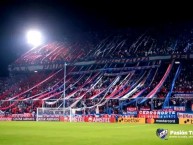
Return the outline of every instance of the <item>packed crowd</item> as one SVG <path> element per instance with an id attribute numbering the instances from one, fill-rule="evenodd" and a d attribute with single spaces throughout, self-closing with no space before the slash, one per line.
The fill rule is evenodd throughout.
<path id="1" fill-rule="evenodd" d="M 0 79 L 0 110 L 7 111 L 10 113 L 16 113 L 31 112 L 38 107 L 62 107 L 63 100 L 61 100 L 65 94 L 65 107 L 70 107 L 76 109 L 85 108 L 86 113 L 96 113 L 96 107 L 99 113 L 120 113 L 127 112 L 127 107 L 131 107 L 157 109 L 162 109 L 167 104 L 175 106 L 190 106 L 192 100 L 190 97 L 193 92 L 193 83 L 192 74 L 193 66 L 191 62 L 184 61 L 177 65 L 171 59 L 170 62 L 163 61 L 135 62 L 131 64 L 114 63 L 102 64 L 95 64 L 84 66 L 69 66 L 67 69 L 67 74 L 64 81 L 64 72 L 62 69 L 58 70 L 37 72 L 30 73 L 16 74 L 6 79 Z M 64 43 L 54 42 L 29 51 L 18 59 L 12 65 L 17 66 L 56 63 L 83 61 L 108 59 L 125 58 L 156 55 L 181 54 L 189 54 L 193 52 L 192 44 L 193 40 L 191 37 L 192 31 L 186 29 L 175 34 L 171 33 L 169 36 L 156 34 L 154 32 L 136 33 L 132 31 L 120 31 L 111 33 L 99 34 L 94 33 L 88 34 L 84 34 L 84 40 L 80 35 L 73 41 L 69 40 Z M 179 96 L 179 94 L 189 94 L 188 100 Z M 180 65 L 179 74 L 177 72 Z M 169 103 L 165 102 L 168 98 Z"/>
<path id="2" fill-rule="evenodd" d="M 101 65 L 81 66 L 72 66 L 67 69 L 67 76 L 65 82 L 65 94 L 66 98 L 65 107 L 79 108 L 85 108 L 86 113 L 96 113 L 96 107 L 98 107 L 100 113 L 125 113 L 127 107 L 147 108 L 154 109 L 159 109 L 163 108 L 165 99 L 171 88 L 175 74 L 179 65 L 174 65 L 162 86 L 158 87 L 157 91 L 152 98 L 147 98 L 144 102 L 143 100 L 153 89 L 157 87 L 166 72 L 169 63 L 150 62 L 152 63 L 130 64 L 124 64 L 120 65 L 112 64 L 100 66 Z M 61 106 L 64 90 L 64 74 L 63 70 L 56 71 L 38 72 L 23 74 L 26 77 L 17 76 L 13 76 L 11 83 L 7 80 L 3 80 L 0 82 L 7 82 L 1 87 L 5 89 L 0 94 L 1 101 L 0 102 L 0 108 L 11 113 L 31 112 L 39 107 L 56 107 Z M 184 65 L 180 73 L 176 80 L 174 89 L 172 90 L 172 94 L 169 100 L 169 104 L 174 106 L 187 105 L 188 100 L 181 98 L 175 98 L 175 93 L 191 93 L 190 85 L 188 82 L 192 82 L 191 77 L 191 71 L 186 71 L 191 68 L 191 65 Z M 124 73 L 121 68 L 124 68 L 131 66 L 146 65 L 154 65 L 160 63 L 160 67 L 156 68 L 152 68 L 145 70 L 144 69 L 138 70 L 131 70 Z M 187 81 L 189 85 L 185 85 L 182 90 L 179 85 L 182 84 L 181 80 Z M 114 71 L 112 71 L 112 68 L 120 68 Z M 93 70 L 99 70 L 94 73 Z M 21 79 L 14 79 L 14 77 L 19 78 Z M 52 103 L 57 100 L 57 103 Z"/>
<path id="3" fill-rule="evenodd" d="M 163 31 L 159 32 L 151 30 L 147 31 L 137 31 L 127 30 L 100 32 L 84 33 L 80 35 L 76 35 L 73 39 L 69 36 L 62 42 L 55 42 L 44 45 L 31 50 L 26 53 L 15 61 L 11 66 L 31 65 L 42 64 L 59 63 L 78 61 L 99 60 L 104 59 L 125 58 L 129 58 L 145 56 L 149 56 L 179 54 L 186 54 L 193 53 L 193 48 L 192 29 L 188 28 L 179 30 L 177 28 L 171 31 L 172 28 L 165 28 Z"/>

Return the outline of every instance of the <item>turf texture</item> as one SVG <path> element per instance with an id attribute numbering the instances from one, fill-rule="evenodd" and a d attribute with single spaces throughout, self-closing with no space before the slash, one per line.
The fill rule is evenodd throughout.
<path id="1" fill-rule="evenodd" d="M 159 128 L 178 131 L 180 130 L 187 131 L 193 131 L 193 125 L 188 125 L 152 124 L 141 124 L 143 125 L 114 123 L 110 124 L 106 123 L 75 123 L 53 122 L 0 122 L 0 145 L 193 145 L 193 138 L 171 138 L 168 135 L 167 139 L 161 139 L 156 136 L 156 130 Z"/>

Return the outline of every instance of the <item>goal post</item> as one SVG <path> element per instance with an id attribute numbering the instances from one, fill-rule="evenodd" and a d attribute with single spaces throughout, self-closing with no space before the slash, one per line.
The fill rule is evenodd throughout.
<path id="1" fill-rule="evenodd" d="M 68 118 L 69 122 L 72 122 L 72 117 L 73 113 L 72 112 L 72 108 L 37 108 L 36 119 L 36 121 L 61 121 L 61 118 Z"/>

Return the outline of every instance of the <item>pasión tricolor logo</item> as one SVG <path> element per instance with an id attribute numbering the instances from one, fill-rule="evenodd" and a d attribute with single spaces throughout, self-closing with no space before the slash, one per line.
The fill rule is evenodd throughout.
<path id="1" fill-rule="evenodd" d="M 181 138 L 188 139 L 188 138 L 190 139 L 191 138 L 192 140 L 193 136 L 193 131 L 191 130 L 170 130 L 170 131 L 167 129 L 160 129 L 160 128 L 156 130 L 156 135 L 161 139 L 166 139 L 167 136 L 167 140 L 169 138 Z"/>
<path id="2" fill-rule="evenodd" d="M 168 134 L 168 130 L 166 129 L 160 129 L 160 128 L 156 130 L 156 135 L 161 139 L 166 139 L 166 138 Z"/>

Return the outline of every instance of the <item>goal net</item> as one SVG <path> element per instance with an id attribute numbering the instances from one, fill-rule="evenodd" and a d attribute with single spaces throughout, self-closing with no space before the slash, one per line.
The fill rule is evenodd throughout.
<path id="1" fill-rule="evenodd" d="M 72 120 L 72 118 L 73 112 L 71 108 L 37 108 L 36 119 L 36 121 L 61 121 L 68 120 L 70 123 Z"/>

